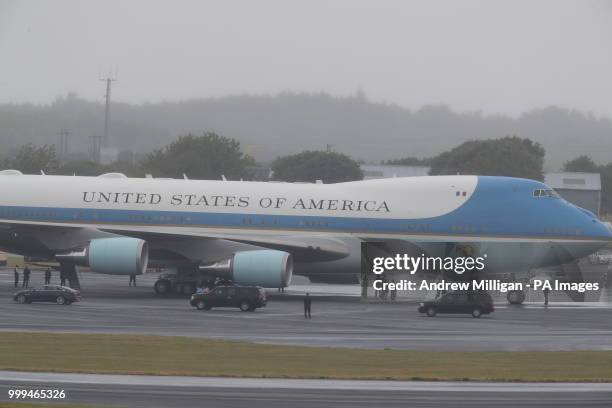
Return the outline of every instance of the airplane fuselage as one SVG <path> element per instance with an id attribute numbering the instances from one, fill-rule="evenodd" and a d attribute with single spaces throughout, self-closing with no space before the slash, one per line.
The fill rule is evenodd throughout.
<path id="1" fill-rule="evenodd" d="M 2 175 L 0 179 L 0 223 L 7 225 L 32 225 L 49 227 L 80 228 L 100 231 L 171 234 L 218 238 L 237 235 L 245 236 L 326 237 L 371 241 L 382 240 L 400 240 L 412 242 L 487 242 L 490 247 L 495 243 L 519 242 L 537 244 L 550 252 L 551 245 L 562 246 L 568 259 L 586 255 L 609 242 L 611 232 L 591 214 L 555 196 L 547 186 L 537 181 L 502 177 L 456 176 L 419 177 L 361 181 L 326 185 L 229 181 L 206 181 L 171 179 L 149 179 L 106 177 Z M 14 237 L 8 236 L 0 244 L 7 250 L 28 253 L 28 247 L 19 248 Z M 50 248 L 51 252 L 68 248 Z"/>

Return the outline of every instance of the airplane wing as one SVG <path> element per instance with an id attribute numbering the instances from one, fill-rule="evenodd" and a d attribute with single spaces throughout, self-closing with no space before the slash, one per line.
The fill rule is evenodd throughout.
<path id="1" fill-rule="evenodd" d="M 264 248 L 280 250 L 291 253 L 297 262 L 312 262 L 331 261 L 344 258 L 351 253 L 343 242 L 334 238 L 319 236 L 307 236 L 301 237 L 282 235 L 232 234 L 201 231 L 177 231 L 172 229 L 158 228 L 151 229 L 147 228 L 103 228 L 99 230 L 115 234 L 140 238 L 155 244 L 175 239 L 215 239 L 251 245 Z"/>
<path id="2" fill-rule="evenodd" d="M 318 236 L 303 236 L 272 234 L 229 234 L 221 231 L 201 228 L 178 228 L 159 226 L 92 225 L 88 228 L 78 224 L 64 223 L 47 223 L 7 220 L 0 220 L 0 229 L 5 233 L 15 234 L 21 240 L 37 241 L 52 252 L 56 250 L 65 250 L 83 245 L 91 239 L 114 235 L 119 235 L 140 238 L 148 242 L 153 250 L 160 249 L 176 253 L 191 260 L 198 253 L 206 249 L 201 246 L 212 241 L 229 242 L 264 248 L 280 250 L 291 253 L 297 262 L 312 262 L 331 261 L 344 258 L 351 253 L 345 243 L 332 237 Z"/>

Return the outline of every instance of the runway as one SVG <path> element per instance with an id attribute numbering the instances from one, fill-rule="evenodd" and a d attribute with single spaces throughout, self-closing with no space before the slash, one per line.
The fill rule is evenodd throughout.
<path id="1" fill-rule="evenodd" d="M 34 389 L 63 389 L 67 399 L 58 402 L 112 406 L 139 407 L 194 406 L 221 407 L 286 407 L 289 403 L 293 407 L 370 407 L 374 406 L 405 407 L 539 407 L 543 406 L 566 407 L 608 407 L 612 398 L 612 384 L 558 383 L 527 384 L 495 383 L 372 381 L 253 379 L 146 376 L 136 376 L 44 373 L 25 373 L 0 371 L 0 400 L 8 401 L 7 390 L 19 388 Z"/>
<path id="2" fill-rule="evenodd" d="M 349 296 L 351 291 L 359 291 L 353 286 L 320 285 L 292 287 L 284 296 L 271 291 L 268 306 L 253 313 L 243 313 L 236 309 L 214 309 L 208 312 L 197 311 L 182 297 L 158 297 L 151 290 L 157 275 L 146 275 L 138 278 L 138 288 L 127 287 L 128 278 L 87 273 L 81 275 L 83 302 L 68 306 L 45 304 L 19 305 L 12 301 L 12 271 L 2 270 L 0 276 L 0 330 L 106 333 L 129 333 L 191 336 L 249 341 L 260 343 L 318 346 L 431 350 L 612 350 L 612 306 L 608 303 L 553 303 L 546 309 L 539 303 L 516 307 L 500 304 L 492 315 L 476 319 L 466 315 L 450 315 L 428 318 L 416 313 L 416 304 L 407 302 L 381 304 L 362 302 L 355 296 Z M 308 290 L 313 293 L 313 320 L 303 320 L 300 292 Z M 32 276 L 32 284 L 43 282 L 40 273 L 36 270 Z"/>

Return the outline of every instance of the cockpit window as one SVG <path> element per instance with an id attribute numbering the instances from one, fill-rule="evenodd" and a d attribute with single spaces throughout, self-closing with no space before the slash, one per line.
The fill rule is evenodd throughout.
<path id="1" fill-rule="evenodd" d="M 537 189 L 533 191 L 533 196 L 536 197 L 544 197 L 559 198 L 559 196 L 554 190 L 550 189 Z"/>

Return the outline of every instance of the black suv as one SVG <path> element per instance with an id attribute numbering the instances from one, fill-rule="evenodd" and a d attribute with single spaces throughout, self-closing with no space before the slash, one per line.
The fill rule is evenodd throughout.
<path id="1" fill-rule="evenodd" d="M 253 311 L 258 308 L 266 306 L 267 301 L 264 289 L 256 286 L 217 286 L 208 292 L 200 293 L 196 293 L 191 296 L 190 305 L 195 307 L 200 310 L 209 310 L 214 307 L 238 307 L 244 312 L 249 311 Z"/>
<path id="2" fill-rule="evenodd" d="M 476 318 L 480 317 L 484 314 L 489 314 L 494 311 L 493 301 L 490 295 L 485 291 L 476 291 L 474 292 L 450 292 L 443 295 L 432 301 L 420 303 L 418 309 L 419 313 L 426 313 L 428 317 L 433 317 L 438 313 L 451 313 L 460 314 L 464 313 L 469 314 Z"/>
<path id="3" fill-rule="evenodd" d="M 69 305 L 74 302 L 77 302 L 81 300 L 80 292 L 71 288 L 57 285 L 47 285 L 42 288 L 34 289 L 36 288 L 22 290 L 14 294 L 13 298 L 16 302 L 21 304 L 25 303 L 40 302 L 53 302 L 62 305 Z"/>

